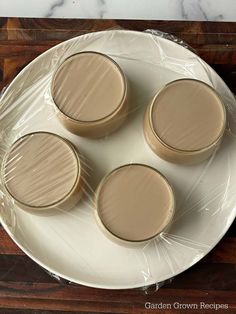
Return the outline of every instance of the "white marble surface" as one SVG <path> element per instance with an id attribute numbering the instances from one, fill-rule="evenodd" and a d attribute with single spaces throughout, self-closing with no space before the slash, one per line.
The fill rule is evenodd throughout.
<path id="1" fill-rule="evenodd" d="M 134 19 L 183 20 L 190 20 L 231 21 L 236 21 L 236 0 L 0 0 L 0 16 L 11 17 L 41 17 L 64 18 L 89 18 Z"/>

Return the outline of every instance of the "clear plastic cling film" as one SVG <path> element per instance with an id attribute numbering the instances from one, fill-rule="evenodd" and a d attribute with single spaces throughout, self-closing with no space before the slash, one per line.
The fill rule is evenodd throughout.
<path id="1" fill-rule="evenodd" d="M 171 281 L 173 277 L 185 270 L 205 256 L 223 236 L 233 221 L 236 209 L 236 99 L 220 77 L 181 40 L 171 35 L 155 30 L 136 32 L 125 30 L 109 30 L 84 35 L 59 44 L 43 54 L 26 66 L 2 94 L 0 100 L 0 121 L 1 203 L 0 212 L 2 225 L 14 241 L 34 260 L 59 281 L 109 289 L 142 288 L 147 293 Z M 143 132 L 143 119 L 148 106 L 156 94 L 168 83 L 183 78 L 197 79 L 209 85 L 217 91 L 223 101 L 227 115 L 227 125 L 221 144 L 205 162 L 190 166 L 170 163 L 158 157 L 150 148 L 145 139 Z M 170 225 L 157 236 L 150 240 L 130 245 L 115 240 L 101 228 L 97 218 L 98 192 L 102 180 L 115 170 L 126 165 L 131 166 L 135 164 L 144 165 L 161 173 L 168 181 L 174 192 L 175 200 L 175 212 Z M 101 61 L 95 71 L 96 73 L 110 62 L 115 62 L 112 66 L 118 66 L 120 73 L 112 74 L 110 68 L 101 72 L 96 86 L 90 86 L 90 82 L 85 73 L 70 83 L 76 88 L 81 80 L 87 88 L 82 100 L 68 93 L 59 94 L 58 100 L 66 104 L 68 110 L 72 109 L 70 99 L 74 98 L 74 102 L 85 101 L 93 98 L 104 77 L 110 80 L 125 78 L 122 105 L 118 108 L 113 108 L 106 117 L 92 118 L 97 123 L 100 136 L 96 137 L 96 132 L 90 133 L 90 124 L 82 123 L 79 127 L 83 136 L 73 134 L 77 129 L 74 117 L 62 115 L 64 106 L 58 109 L 52 96 L 52 83 L 59 68 L 67 60 L 82 52 L 94 52 L 108 56 L 109 60 Z M 120 96 L 117 84 L 96 94 L 96 98 L 102 97 L 107 100 L 116 93 Z M 133 180 L 132 185 L 138 194 L 145 190 L 149 177 L 140 184 Z M 81 115 L 87 121 L 86 108 L 82 107 Z M 112 217 L 111 225 L 120 219 L 119 215 Z M 61 91 L 62 86 L 58 82 L 55 89 Z M 128 114 L 124 108 L 125 100 L 128 104 Z M 58 74 L 63 82 L 63 72 Z M 112 202 L 119 202 L 113 195 Z"/>

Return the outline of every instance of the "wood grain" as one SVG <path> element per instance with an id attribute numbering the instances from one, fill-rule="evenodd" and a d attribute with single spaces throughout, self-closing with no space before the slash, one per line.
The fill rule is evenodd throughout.
<path id="1" fill-rule="evenodd" d="M 110 313 L 160 313 L 167 314 L 174 313 L 178 314 L 189 313 L 224 313 L 231 314 L 236 313 L 236 226 L 235 222 L 220 243 L 200 262 L 175 278 L 160 289 L 155 286 L 144 289 L 123 290 L 121 291 L 94 289 L 78 285 L 73 285 L 63 280 L 59 282 L 26 256 L 13 242 L 0 226 L 0 314 L 27 314 Z M 87 20 L 34 19 L 0 18 L 0 89 L 10 83 L 23 67 L 40 54 L 60 42 L 85 33 L 109 29 L 130 29 L 140 31 L 147 29 L 158 29 L 172 34 L 182 39 L 194 48 L 198 54 L 220 74 L 234 92 L 236 93 L 236 23 L 156 21 Z M 228 303 L 229 310 L 213 310 L 199 309 L 195 311 L 174 309 L 175 301 L 183 304 L 218 303 Z M 145 309 L 146 302 L 171 304 L 172 309 L 154 310 Z"/>

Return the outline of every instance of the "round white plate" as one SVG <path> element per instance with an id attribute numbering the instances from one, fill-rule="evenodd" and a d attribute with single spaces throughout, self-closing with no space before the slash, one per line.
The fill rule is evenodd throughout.
<path id="1" fill-rule="evenodd" d="M 71 211 L 47 217 L 34 215 L 23 211 L 13 205 L 7 196 L 2 195 L 1 221 L 6 231 L 24 252 L 40 265 L 49 271 L 70 281 L 88 286 L 112 289 L 134 288 L 152 284 L 168 279 L 185 270 L 205 256 L 223 236 L 233 221 L 235 214 L 236 195 L 235 191 L 236 177 L 236 141 L 234 133 L 236 104 L 233 96 L 222 80 L 204 61 L 188 50 L 171 41 L 149 34 L 130 31 L 115 30 L 84 35 L 62 43 L 46 52 L 29 64 L 14 80 L 2 97 L 0 110 L 1 158 L 8 146 L 20 136 L 33 131 L 45 130 L 57 133 L 71 140 L 86 157 L 86 161 L 91 168 L 87 189 L 87 198 Z M 228 109 L 231 132 L 227 131 L 220 149 L 213 158 L 199 165 L 189 167 L 171 164 L 162 160 L 153 154 L 145 142 L 142 129 L 143 115 L 146 107 L 156 92 L 168 82 L 182 77 L 196 78 L 213 86 L 221 95 Z M 84 50 L 98 51 L 109 55 L 119 64 L 126 74 L 130 83 L 131 93 L 131 113 L 129 119 L 120 130 L 108 137 L 97 140 L 81 138 L 71 134 L 60 125 L 53 111 L 49 91 L 49 86 L 53 71 L 68 56 Z M 96 224 L 90 200 L 92 193 L 103 176 L 116 167 L 132 162 L 149 164 L 162 172 L 169 180 L 175 189 L 177 200 L 177 209 L 171 229 L 159 239 L 142 246 L 127 248 L 114 243 L 105 237 Z"/>

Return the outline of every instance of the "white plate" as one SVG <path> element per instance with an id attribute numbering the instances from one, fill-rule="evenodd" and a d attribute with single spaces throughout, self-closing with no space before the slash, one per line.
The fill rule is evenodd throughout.
<path id="1" fill-rule="evenodd" d="M 171 164 L 163 161 L 154 155 L 145 142 L 142 130 L 143 113 L 150 100 L 163 85 L 172 80 L 184 77 L 189 77 L 201 80 L 215 87 L 222 96 L 230 113 L 231 130 L 233 130 L 236 106 L 234 97 L 219 76 L 203 61 L 193 53 L 171 41 L 148 34 L 130 31 L 115 30 L 89 34 L 64 42 L 46 52 L 29 64 L 15 79 L 4 94 L 1 100 L 0 116 L 1 120 L 0 129 L 2 138 L 1 153 L 17 138 L 32 131 L 45 130 L 55 132 L 70 139 L 86 156 L 93 169 L 89 183 L 94 190 L 102 177 L 117 166 L 131 162 L 146 163 L 160 170 L 175 187 L 177 198 L 177 210 L 173 224 L 168 234 L 163 234 L 160 240 L 154 240 L 144 247 L 130 248 L 122 247 L 106 238 L 97 227 L 89 201 L 80 202 L 74 210 L 54 216 L 45 217 L 33 215 L 11 206 L 11 202 L 3 195 L 4 205 L 1 209 L 1 220 L 6 231 L 24 252 L 40 265 L 55 274 L 70 281 L 88 286 L 113 289 L 133 288 L 148 285 L 168 279 L 185 270 L 205 256 L 223 236 L 233 221 L 235 214 L 236 195 L 233 191 L 236 183 L 236 140 L 232 132 L 227 132 L 220 150 L 211 160 L 196 166 L 188 167 Z M 131 87 L 131 102 L 133 110 L 128 121 L 120 130 L 109 137 L 98 140 L 83 139 L 67 132 L 60 124 L 53 113 L 49 93 L 50 80 L 54 69 L 69 55 L 85 50 L 92 50 L 106 53 L 116 60 L 128 77 Z"/>

